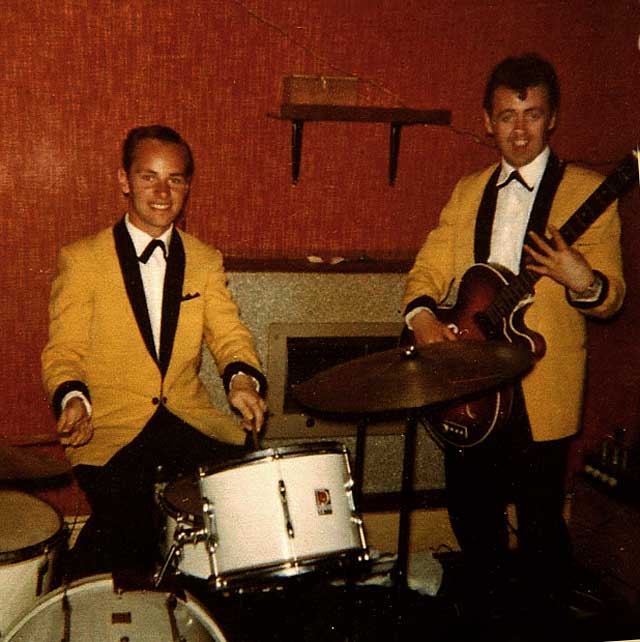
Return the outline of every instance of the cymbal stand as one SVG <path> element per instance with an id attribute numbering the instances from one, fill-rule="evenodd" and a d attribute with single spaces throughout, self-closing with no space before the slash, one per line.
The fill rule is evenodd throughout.
<path id="1" fill-rule="evenodd" d="M 404 440 L 397 543 L 397 560 L 391 573 L 392 587 L 394 592 L 393 607 L 396 623 L 395 629 L 396 639 L 402 639 L 402 627 L 404 618 L 403 603 L 408 586 L 408 571 L 410 540 L 411 516 L 413 505 L 415 458 L 416 452 L 417 425 L 419 418 L 419 408 L 407 410 L 405 417 L 405 427 L 403 435 Z M 354 498 L 356 507 L 360 510 L 363 493 L 364 465 L 366 440 L 366 432 L 369 421 L 368 417 L 363 417 L 357 424 L 354 470 Z"/>
<path id="2" fill-rule="evenodd" d="M 393 583 L 399 599 L 402 593 L 408 586 L 408 569 L 410 536 L 411 518 L 413 499 L 416 444 L 416 431 L 418 418 L 416 409 L 411 409 L 407 412 L 405 424 L 403 458 L 399 516 L 397 561 L 393 574 Z"/>
<path id="3" fill-rule="evenodd" d="M 392 577 L 394 585 L 400 594 L 407 586 L 408 564 L 410 537 L 411 517 L 413 497 L 417 426 L 419 409 L 409 409 L 406 414 L 405 424 L 402 471 L 397 548 L 397 560 Z M 364 467 L 366 440 L 366 430 L 370 420 L 365 416 L 357 424 L 354 470 L 354 499 L 356 507 L 360 510 L 363 493 Z"/>
<path id="4" fill-rule="evenodd" d="M 369 423 L 369 418 L 366 415 L 359 420 L 356 431 L 355 457 L 353 474 L 354 486 L 353 497 L 356 508 L 360 511 L 363 494 L 364 472 L 364 467 L 366 443 L 366 437 L 367 427 Z"/>

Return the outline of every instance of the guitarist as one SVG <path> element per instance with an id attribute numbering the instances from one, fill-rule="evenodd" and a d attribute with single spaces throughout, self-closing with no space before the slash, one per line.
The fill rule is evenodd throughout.
<path id="1" fill-rule="evenodd" d="M 525 315 L 526 327 L 544 336 L 547 351 L 517 386 L 509 420 L 477 445 L 465 448 L 444 447 L 449 518 L 465 558 L 465 577 L 462 607 L 472 617 L 501 617 L 515 605 L 507 603 L 506 568 L 508 541 L 507 503 L 514 502 L 517 514 L 518 556 L 522 605 L 531 608 L 537 622 L 550 621 L 540 609 L 565 612 L 570 564 L 570 540 L 563 516 L 565 472 L 570 441 L 579 429 L 585 373 L 586 316 L 605 318 L 619 310 L 625 294 L 619 238 L 620 224 L 615 203 L 569 248 L 557 230 L 602 182 L 602 176 L 573 165 L 563 165 L 549 148 L 548 141 L 556 123 L 559 103 L 559 86 L 553 66 L 533 53 L 500 62 L 489 77 L 483 103 L 485 128 L 502 155 L 496 164 L 460 180 L 442 212 L 439 224 L 428 236 L 409 274 L 403 301 L 405 319 L 417 345 L 465 339 L 457 329 L 438 319 L 438 306 L 454 304 L 462 275 L 475 263 L 498 264 L 517 274 L 525 268 L 541 276 L 535 288 L 535 299 Z"/>

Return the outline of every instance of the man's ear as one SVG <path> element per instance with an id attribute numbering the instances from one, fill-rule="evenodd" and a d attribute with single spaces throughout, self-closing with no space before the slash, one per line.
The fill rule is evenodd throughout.
<path id="1" fill-rule="evenodd" d="M 122 167 L 118 171 L 118 181 L 122 190 L 123 194 L 128 195 L 131 191 L 129 183 L 128 176 L 126 172 Z"/>
<path id="2" fill-rule="evenodd" d="M 489 136 L 494 136 L 493 125 L 491 117 L 486 110 L 483 110 L 485 128 Z"/>

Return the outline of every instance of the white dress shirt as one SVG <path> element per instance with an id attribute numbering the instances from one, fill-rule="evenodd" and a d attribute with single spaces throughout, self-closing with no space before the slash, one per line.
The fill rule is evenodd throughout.
<path id="1" fill-rule="evenodd" d="M 140 269 L 156 352 L 159 356 L 160 344 L 160 333 L 162 317 L 162 310 L 164 283 L 166 268 L 166 260 L 161 249 L 156 248 L 146 263 L 139 262 Z M 173 231 L 173 225 L 159 237 L 153 237 L 131 224 L 128 213 L 125 217 L 125 224 L 135 247 L 136 255 L 140 256 L 150 242 L 155 238 L 163 242 L 168 257 L 169 245 Z"/>
<path id="2" fill-rule="evenodd" d="M 550 150 L 548 145 L 532 162 L 517 169 L 523 179 L 532 190 L 530 191 L 518 181 L 513 180 L 498 190 L 491 240 L 488 263 L 495 263 L 507 268 L 514 274 L 519 274 L 522 252 L 522 247 L 525 240 L 525 235 L 534 201 L 550 155 Z M 497 184 L 501 185 L 516 168 L 512 167 L 503 158 L 502 165 Z"/>

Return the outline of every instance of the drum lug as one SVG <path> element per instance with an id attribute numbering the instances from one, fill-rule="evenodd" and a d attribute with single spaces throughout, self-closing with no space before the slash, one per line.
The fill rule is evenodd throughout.
<path id="1" fill-rule="evenodd" d="M 44 584 L 45 578 L 49 570 L 49 550 L 47 546 L 44 552 L 44 558 L 38 568 L 37 576 L 36 591 L 36 596 L 42 595 L 44 591 Z"/>
<path id="2" fill-rule="evenodd" d="M 293 539 L 295 536 L 294 529 L 292 523 L 288 505 L 286 486 L 284 480 L 280 479 L 278 483 L 278 488 L 283 509 L 285 521 L 285 525 L 289 539 Z"/>
<path id="3" fill-rule="evenodd" d="M 215 555 L 219 542 L 219 538 L 216 524 L 215 513 L 212 502 L 203 496 L 202 510 L 204 521 L 203 537 L 208 555 L 211 573 L 212 576 L 217 576 L 218 572 Z"/>

